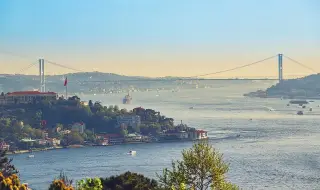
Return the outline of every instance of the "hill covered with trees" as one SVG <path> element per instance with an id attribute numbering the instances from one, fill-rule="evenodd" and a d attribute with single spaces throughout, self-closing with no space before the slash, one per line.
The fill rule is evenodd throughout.
<path id="1" fill-rule="evenodd" d="M 69 142 L 76 141 L 72 144 L 80 144 L 84 140 L 88 140 L 92 139 L 92 132 L 99 133 L 125 134 L 132 133 L 140 133 L 143 135 L 150 135 L 158 136 L 163 130 L 174 131 L 189 130 L 194 129 L 188 127 L 185 125 L 179 125 L 175 126 L 173 118 L 167 118 L 156 111 L 151 109 L 137 108 L 129 111 L 125 109 L 121 109 L 116 105 L 105 106 L 98 102 L 94 102 L 90 100 L 88 105 L 86 105 L 76 96 L 68 98 L 68 100 L 60 99 L 56 101 L 43 101 L 26 104 L 13 104 L 0 106 L 0 138 L 7 142 L 15 142 L 15 144 L 19 144 L 20 140 L 26 138 L 38 139 L 42 137 L 43 131 L 47 131 L 51 132 L 57 128 L 70 130 L 73 123 L 84 123 L 86 126 L 86 135 L 81 137 L 78 133 L 73 133 L 67 137 L 71 139 L 65 139 Z M 125 115 L 138 115 L 141 119 L 141 125 L 135 128 L 129 127 L 125 129 L 120 128 L 117 123 L 117 116 L 122 116 Z M 49 133 L 50 137 L 63 139 L 64 137 Z"/>
<path id="2" fill-rule="evenodd" d="M 309 98 L 320 99 L 320 74 L 313 74 L 315 75 L 310 75 L 302 78 L 285 80 L 280 83 L 278 83 L 263 91 L 259 91 L 246 94 L 244 95 L 246 96 L 263 97 L 280 97 L 293 99 L 298 98 Z"/>

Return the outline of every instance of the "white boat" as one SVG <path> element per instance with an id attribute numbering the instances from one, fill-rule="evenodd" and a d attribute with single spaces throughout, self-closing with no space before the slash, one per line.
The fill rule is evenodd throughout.
<path id="1" fill-rule="evenodd" d="M 34 155 L 28 155 L 28 158 L 34 158 Z"/>
<path id="2" fill-rule="evenodd" d="M 136 155 L 136 151 L 131 151 L 133 150 L 130 151 L 126 154 L 132 155 Z"/>

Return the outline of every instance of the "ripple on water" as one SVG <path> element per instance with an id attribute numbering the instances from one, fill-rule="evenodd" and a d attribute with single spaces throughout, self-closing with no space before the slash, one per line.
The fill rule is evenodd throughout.
<path id="1" fill-rule="evenodd" d="M 182 90 L 176 93 L 162 91 L 159 97 L 154 97 L 156 92 L 134 93 L 134 100 L 132 105 L 122 105 L 129 110 L 136 106 L 141 106 L 159 110 L 163 114 L 172 117 L 177 121 L 181 120 L 191 126 L 208 130 L 210 136 L 214 136 L 220 139 L 211 142 L 215 147 L 224 154 L 225 160 L 230 163 L 230 171 L 228 175 L 229 180 L 245 189 L 320 189 L 320 177 L 319 173 L 320 165 L 320 132 L 319 121 L 320 108 L 315 107 L 311 113 L 307 112 L 304 116 L 295 116 L 297 107 L 286 107 L 287 101 L 272 99 L 257 99 L 243 98 L 241 94 L 261 87 L 262 83 L 257 83 L 244 86 L 249 83 L 237 83 L 230 88 L 229 83 L 224 83 L 225 87 L 218 85 L 220 90 L 212 89 Z M 27 182 L 35 189 L 46 189 L 50 182 L 62 169 L 75 180 L 85 177 L 102 176 L 107 176 L 121 173 L 129 170 L 145 174 L 150 177 L 156 177 L 155 172 L 161 172 L 164 167 L 170 167 L 171 159 L 181 159 L 181 150 L 192 146 L 192 143 L 168 143 L 129 145 L 105 147 L 97 147 L 39 152 L 35 152 L 35 158 L 27 160 L 26 155 L 14 155 L 14 163 L 21 172 L 21 178 Z M 121 100 L 122 94 L 109 96 L 86 96 L 81 99 L 101 99 L 104 104 L 118 104 Z M 137 150 L 137 155 L 133 157 L 126 154 L 130 150 Z M 189 110 L 190 105 L 195 105 L 193 110 Z M 264 107 L 274 108 L 271 112 Z M 241 137 L 235 138 L 238 133 Z"/>

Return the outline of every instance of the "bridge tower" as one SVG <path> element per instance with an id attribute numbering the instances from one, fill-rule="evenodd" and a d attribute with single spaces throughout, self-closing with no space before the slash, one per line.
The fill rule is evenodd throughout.
<path id="1" fill-rule="evenodd" d="M 44 59 L 39 59 L 39 70 L 40 86 L 40 92 L 44 92 L 46 91 L 45 86 L 45 79 L 44 64 Z"/>
<path id="2" fill-rule="evenodd" d="M 278 70 L 279 78 L 279 82 L 280 84 L 283 80 L 283 64 L 282 57 L 283 59 L 283 54 L 278 54 L 278 68 L 279 72 Z"/>

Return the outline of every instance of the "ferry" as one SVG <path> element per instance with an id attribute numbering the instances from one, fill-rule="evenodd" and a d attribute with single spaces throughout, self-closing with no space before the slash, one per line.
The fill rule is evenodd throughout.
<path id="1" fill-rule="evenodd" d="M 132 100 L 132 98 L 129 93 L 123 98 L 123 104 L 130 104 Z"/>

